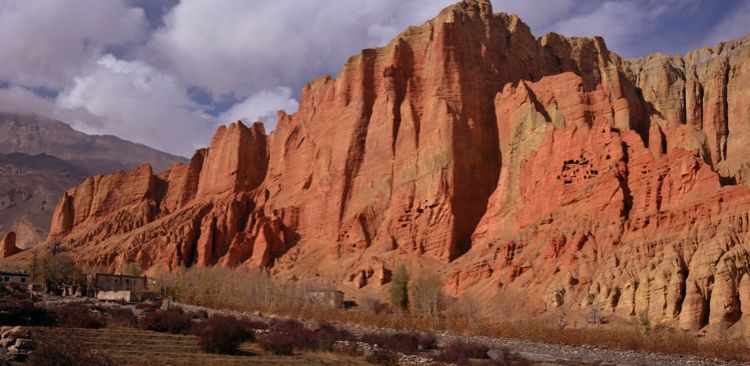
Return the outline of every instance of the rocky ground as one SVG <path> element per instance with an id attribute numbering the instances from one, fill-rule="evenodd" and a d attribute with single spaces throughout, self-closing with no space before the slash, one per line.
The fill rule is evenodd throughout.
<path id="1" fill-rule="evenodd" d="M 584 364 L 597 365 L 640 366 L 644 365 L 663 366 L 694 365 L 742 365 L 748 363 L 710 359 L 706 359 L 690 356 L 672 355 L 603 349 L 589 346 L 573 346 L 509 339 L 495 339 L 483 337 L 463 337 L 471 340 L 508 348 L 512 351 L 533 362 L 546 365 L 577 365 Z"/>
<path id="2" fill-rule="evenodd" d="M 25 358 L 32 347 L 31 333 L 29 329 L 30 328 L 17 326 L 18 327 L 0 327 L 0 364 L 4 365 L 5 360 L 21 359 Z"/>
<path id="3" fill-rule="evenodd" d="M 594 365 L 641 366 L 645 365 L 654 366 L 672 366 L 693 365 L 697 366 L 720 365 L 750 365 L 750 363 L 715 359 L 709 359 L 691 356 L 662 354 L 620 350 L 604 349 L 585 345 L 579 346 L 564 345 L 513 339 L 505 339 L 471 336 L 457 336 L 445 333 L 437 334 L 441 343 L 445 344 L 455 340 L 483 343 L 498 349 L 505 348 L 515 353 L 537 365 Z M 272 316 L 264 316 L 258 313 L 251 314 L 231 311 L 223 311 L 172 302 L 171 306 L 178 306 L 190 311 L 205 311 L 210 314 L 218 313 L 228 315 L 244 317 L 250 317 L 260 320 L 266 320 Z M 343 326 L 355 334 L 367 331 L 380 330 L 357 325 L 346 325 Z M 411 359 L 410 364 L 416 365 L 425 364 L 423 360 L 417 359 Z"/>
<path id="4" fill-rule="evenodd" d="M 706 365 L 750 365 L 750 363 L 715 359 L 709 359 L 691 356 L 650 353 L 631 351 L 606 349 L 589 346 L 574 346 L 514 339 L 507 339 L 471 336 L 457 336 L 446 333 L 437 334 L 440 344 L 444 345 L 456 340 L 460 340 L 485 344 L 496 350 L 506 349 L 514 353 L 536 365 L 610 365 L 635 366 L 650 365 L 659 366 Z M 257 312 L 253 313 L 219 310 L 173 302 L 164 303 L 161 308 L 173 308 L 178 307 L 190 312 L 199 311 L 212 315 L 217 314 L 248 318 L 255 320 L 267 321 L 278 316 L 261 314 Z M 360 334 L 373 331 L 396 332 L 392 329 L 378 329 L 357 325 L 340 325 L 354 334 Z M 431 362 L 428 358 L 417 356 L 402 356 L 401 365 L 425 365 Z M 91 301 L 87 299 L 71 299 L 49 298 L 42 302 L 47 305 L 56 305 L 79 301 Z M 110 306 L 123 306 L 128 307 L 139 313 L 133 305 L 110 304 Z M 307 321 L 308 326 L 315 326 L 315 322 Z"/>

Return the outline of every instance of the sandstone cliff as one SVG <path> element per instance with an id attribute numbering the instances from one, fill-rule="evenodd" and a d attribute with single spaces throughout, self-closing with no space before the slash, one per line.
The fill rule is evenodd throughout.
<path id="1" fill-rule="evenodd" d="M 16 236 L 14 232 L 8 232 L 0 241 L 0 258 L 6 258 L 19 253 L 23 251 L 16 246 Z"/>
<path id="2" fill-rule="evenodd" d="M 0 232 L 14 231 L 17 235 L 17 245 L 23 249 L 45 242 L 55 204 L 62 194 L 71 187 L 80 184 L 90 175 L 111 173 L 118 170 L 131 169 L 150 161 L 158 170 L 166 170 L 173 162 L 179 162 L 187 160 L 111 136 L 92 136 L 74 130 L 65 123 L 33 114 L 0 113 Z"/>
<path id="3" fill-rule="evenodd" d="M 449 7 L 424 25 L 409 28 L 383 48 L 365 50 L 350 59 L 336 78 L 324 76 L 304 86 L 298 113 L 279 113 L 278 127 L 267 137 L 260 123 L 248 128 L 240 122 L 220 128 L 208 149 L 199 150 L 188 164 L 179 164 L 157 176 L 147 165 L 133 172 L 94 177 L 64 195 L 56 209 L 49 241 L 58 241 L 83 264 L 117 267 L 130 260 L 153 270 L 195 265 L 262 266 L 285 278 L 324 277 L 352 291 L 375 291 L 388 281 L 393 264 L 400 261 L 443 275 L 446 288 L 453 295 L 478 294 L 495 313 L 518 317 L 556 313 L 581 314 L 591 310 L 625 318 L 647 313 L 652 322 L 663 322 L 688 329 L 742 327 L 750 321 L 750 284 L 748 155 L 750 68 L 750 37 L 695 51 L 684 57 L 658 55 L 628 61 L 609 51 L 602 39 L 567 38 L 553 33 L 536 39 L 518 17 L 493 13 L 489 0 L 467 0 Z"/>

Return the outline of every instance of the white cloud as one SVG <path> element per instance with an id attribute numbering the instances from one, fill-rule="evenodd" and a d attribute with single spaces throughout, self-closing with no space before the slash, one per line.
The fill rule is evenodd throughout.
<path id="1" fill-rule="evenodd" d="M 231 108 L 220 116 L 219 119 L 224 122 L 228 122 L 238 120 L 243 120 L 250 123 L 258 121 L 263 121 L 268 132 L 275 128 L 278 110 L 283 110 L 289 113 L 294 113 L 297 109 L 299 104 L 297 100 L 292 97 L 292 90 L 287 87 L 280 87 L 276 89 L 261 91 L 253 94 L 247 98 L 242 102 L 236 104 Z"/>
<path id="2" fill-rule="evenodd" d="M 142 9 L 130 8 L 122 0 L 97 0 L 93 1 L 81 0 L 0 0 L 0 75 L 0 79 L 18 85 L 34 87 L 63 88 L 73 76 L 88 67 L 98 59 L 106 47 L 132 43 L 144 37 L 145 19 Z"/>
<path id="3" fill-rule="evenodd" d="M 0 0 L 0 110 L 37 112 L 68 121 L 86 132 L 112 134 L 180 154 L 191 154 L 193 147 L 206 145 L 217 122 L 265 120 L 268 131 L 274 126 L 276 109 L 297 110 L 296 92 L 308 81 L 324 73 L 336 74 L 348 57 L 365 48 L 383 45 L 408 26 L 425 21 L 456 0 L 211 0 L 65 0 Z M 582 36 L 602 35 L 613 50 L 629 55 L 640 54 L 672 39 L 677 31 L 670 33 L 662 26 L 663 20 L 694 12 L 710 0 L 493 0 L 495 12 L 518 13 L 537 36 L 549 31 Z M 735 37 L 747 32 L 750 21 L 750 0 L 740 0 L 744 3 L 712 30 L 710 41 Z M 212 104 L 200 96 L 202 105 L 189 98 L 188 87 L 211 91 L 214 101 L 239 100 L 235 105 Z M 44 87 L 59 94 L 57 100 L 44 99 L 30 92 L 35 87 Z M 216 119 L 205 115 L 204 111 L 227 107 Z M 684 39 L 703 39 L 702 31 L 693 29 Z M 148 8 L 149 20 L 135 3 Z M 666 45 L 675 49 L 688 46 Z"/>
<path id="4" fill-rule="evenodd" d="M 47 100 L 38 96 L 32 92 L 26 89 L 18 87 L 12 87 L 8 88 L 0 88 L 0 111 L 3 112 L 26 113 L 35 113 L 37 114 L 51 116 L 55 114 L 55 108 L 54 104 Z"/>
<path id="5" fill-rule="evenodd" d="M 217 95 L 233 93 L 237 96 L 244 97 L 256 92 L 284 85 L 302 85 L 305 80 L 315 77 L 318 73 L 336 71 L 348 57 L 363 48 L 380 45 L 410 24 L 426 20 L 451 0 L 419 0 L 413 1 L 391 0 L 368 1 L 334 0 L 305 1 L 293 0 L 262 1 L 258 0 L 182 0 L 165 18 L 165 26 L 156 32 L 145 53 L 155 63 L 173 69 L 188 82 L 204 87 Z"/>
<path id="6" fill-rule="evenodd" d="M 57 100 L 57 106 L 65 111 L 70 116 L 67 120 L 80 130 L 90 133 L 109 133 L 130 140 L 143 143 L 156 148 L 183 155 L 190 155 L 195 147 L 206 145 L 214 126 L 210 119 L 203 114 L 200 106 L 188 97 L 185 86 L 175 78 L 139 61 L 127 61 L 119 60 L 109 54 L 99 60 L 93 68 L 75 79 L 72 86 L 62 91 Z"/>

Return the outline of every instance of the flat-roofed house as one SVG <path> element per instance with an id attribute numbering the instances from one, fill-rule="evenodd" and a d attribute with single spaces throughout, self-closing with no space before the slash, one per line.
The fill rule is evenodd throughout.
<path id="1" fill-rule="evenodd" d="M 26 286 L 31 283 L 30 276 L 23 272 L 0 272 L 0 283 L 5 284 L 10 284 L 12 283 Z"/>
<path id="2" fill-rule="evenodd" d="M 307 292 L 306 296 L 308 302 L 314 305 L 326 307 L 336 309 L 344 307 L 344 292 L 333 289 L 318 289 L 316 290 L 312 290 Z"/>
<path id="3" fill-rule="evenodd" d="M 87 280 L 88 288 L 95 291 L 135 291 L 133 292 L 146 291 L 148 288 L 146 276 L 134 276 L 109 274 L 96 273 L 87 276 Z"/>
<path id="4" fill-rule="evenodd" d="M 87 276 L 87 283 L 90 295 L 102 300 L 122 301 L 131 302 L 138 302 L 146 299 L 155 297 L 154 293 L 148 292 L 148 278 L 145 276 L 136 276 L 109 274 L 95 273 Z"/>

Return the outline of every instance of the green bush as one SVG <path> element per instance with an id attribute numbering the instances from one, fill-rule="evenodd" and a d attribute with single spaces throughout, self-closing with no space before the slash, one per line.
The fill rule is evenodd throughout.
<path id="1" fill-rule="evenodd" d="M 394 309 L 405 309 L 408 307 L 409 303 L 408 289 L 409 275 L 404 265 L 400 264 L 395 270 L 389 291 L 390 303 Z"/>

